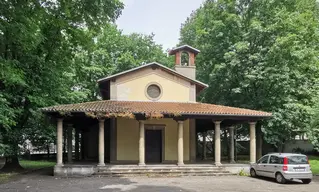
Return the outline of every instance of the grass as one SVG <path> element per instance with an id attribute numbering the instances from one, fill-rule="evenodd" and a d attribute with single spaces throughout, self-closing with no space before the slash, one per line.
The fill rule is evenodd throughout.
<path id="1" fill-rule="evenodd" d="M 319 174 L 319 156 L 309 156 L 309 160 L 313 174 Z"/>
<path id="2" fill-rule="evenodd" d="M 27 171 L 37 170 L 37 169 L 53 167 L 56 163 L 55 162 L 43 161 L 36 161 L 24 160 L 20 160 L 20 165 Z M 3 183 L 8 181 L 14 177 L 22 173 L 11 172 L 13 173 L 0 173 L 0 183 Z"/>
<path id="3" fill-rule="evenodd" d="M 26 169 L 29 170 L 39 169 L 44 168 L 53 167 L 56 163 L 57 162 L 43 161 L 35 161 L 25 160 L 21 160 L 20 163 L 21 166 Z"/>

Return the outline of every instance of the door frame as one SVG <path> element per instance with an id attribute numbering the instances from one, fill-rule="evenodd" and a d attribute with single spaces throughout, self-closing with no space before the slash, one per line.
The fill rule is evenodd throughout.
<path id="1" fill-rule="evenodd" d="M 162 145 L 161 152 L 162 153 L 161 156 L 161 162 L 162 164 L 165 160 L 165 129 L 166 125 L 164 124 L 146 124 L 144 125 L 145 129 L 144 138 L 145 136 L 144 142 L 145 148 L 146 146 L 146 130 L 160 130 L 161 132 L 161 136 L 162 142 L 161 140 Z M 146 150 L 144 150 L 144 155 L 146 158 Z"/>

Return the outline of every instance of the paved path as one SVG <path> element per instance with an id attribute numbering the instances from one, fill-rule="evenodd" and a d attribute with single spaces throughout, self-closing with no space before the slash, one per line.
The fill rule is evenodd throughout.
<path id="1" fill-rule="evenodd" d="M 50 191 L 55 192 L 59 191 L 70 192 L 93 192 L 97 191 L 112 192 L 122 191 L 135 192 L 186 192 L 222 192 L 270 192 L 274 191 L 287 192 L 316 192 L 319 188 L 319 180 L 314 181 L 308 185 L 297 183 L 292 183 L 284 185 L 278 184 L 271 180 L 261 179 L 256 179 L 248 177 L 233 176 L 215 177 L 188 177 L 166 178 L 149 178 L 145 177 L 125 178 L 100 178 L 96 177 L 82 178 L 57 178 L 52 176 L 42 175 L 38 173 L 34 173 L 27 176 L 23 176 L 17 180 L 4 184 L 0 185 L 0 192 L 15 192 L 24 191 L 35 192 Z"/>

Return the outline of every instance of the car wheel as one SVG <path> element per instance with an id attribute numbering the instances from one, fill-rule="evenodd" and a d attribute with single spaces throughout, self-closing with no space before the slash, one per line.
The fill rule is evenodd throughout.
<path id="1" fill-rule="evenodd" d="M 277 182 L 282 184 L 286 183 L 286 180 L 281 173 L 277 173 L 276 176 L 276 180 Z"/>
<path id="2" fill-rule="evenodd" d="M 303 184 L 309 184 L 311 181 L 311 179 L 302 179 Z"/>
<path id="3" fill-rule="evenodd" d="M 250 173 L 251 177 L 257 177 L 256 171 L 252 168 L 251 170 L 250 168 Z"/>

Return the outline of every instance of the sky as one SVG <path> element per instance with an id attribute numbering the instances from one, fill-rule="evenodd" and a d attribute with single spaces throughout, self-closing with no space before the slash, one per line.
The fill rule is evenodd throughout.
<path id="1" fill-rule="evenodd" d="M 121 0 L 124 2 L 125 6 L 121 16 L 116 22 L 119 28 L 122 29 L 124 34 L 129 34 L 135 32 L 139 33 L 148 34 L 154 33 L 155 35 L 154 39 L 157 44 L 161 44 L 164 50 L 170 48 L 175 47 L 179 39 L 179 35 L 181 24 L 185 22 L 187 18 L 193 11 L 200 7 L 204 0 L 162 0 L 158 1 L 154 0 Z"/>

